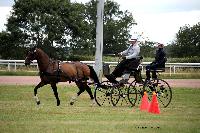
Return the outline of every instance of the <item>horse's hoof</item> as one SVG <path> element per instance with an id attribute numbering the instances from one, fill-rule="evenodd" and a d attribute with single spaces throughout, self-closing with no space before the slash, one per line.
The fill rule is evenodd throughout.
<path id="1" fill-rule="evenodd" d="M 97 105 L 95 103 L 91 103 L 90 106 L 93 107 Z"/>
<path id="2" fill-rule="evenodd" d="M 70 102 L 70 105 L 73 105 L 74 103 L 75 102 Z"/>
<path id="3" fill-rule="evenodd" d="M 61 105 L 60 104 L 60 101 L 57 101 L 57 106 Z"/>
<path id="4" fill-rule="evenodd" d="M 40 103 L 40 101 L 35 102 L 37 103 L 38 106 Z"/>
<path id="5" fill-rule="evenodd" d="M 96 106 L 96 101 L 93 99 L 91 105 L 90 103 L 91 108 L 92 106 Z"/>

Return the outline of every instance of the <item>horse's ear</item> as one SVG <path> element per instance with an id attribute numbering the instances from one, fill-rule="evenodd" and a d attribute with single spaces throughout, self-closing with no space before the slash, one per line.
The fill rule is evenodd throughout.
<path id="1" fill-rule="evenodd" d="M 26 48 L 25 51 L 26 56 L 30 50 L 31 49 Z"/>
<path id="2" fill-rule="evenodd" d="M 37 46 L 35 46 L 34 45 L 33 50 L 36 50 Z"/>
<path id="3" fill-rule="evenodd" d="M 38 47 L 34 46 L 30 48 L 30 51 L 35 52 L 36 52 L 36 48 Z"/>

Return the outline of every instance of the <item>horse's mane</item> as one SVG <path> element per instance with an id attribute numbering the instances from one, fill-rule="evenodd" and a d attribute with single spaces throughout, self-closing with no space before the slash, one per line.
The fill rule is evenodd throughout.
<path id="1" fill-rule="evenodd" d="M 38 48 L 36 48 L 36 49 L 40 55 L 41 56 L 43 56 L 50 59 L 50 58 L 42 49 Z"/>
<path id="2" fill-rule="evenodd" d="M 50 59 L 48 60 L 52 62 L 61 61 L 53 58 L 51 58 L 49 57 L 47 53 L 46 55 L 46 51 L 45 53 L 41 48 L 37 48 L 38 52 L 43 56 L 45 56 L 43 57 Z"/>

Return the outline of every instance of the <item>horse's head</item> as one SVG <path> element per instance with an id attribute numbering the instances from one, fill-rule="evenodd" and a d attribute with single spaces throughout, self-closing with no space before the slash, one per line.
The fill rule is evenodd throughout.
<path id="1" fill-rule="evenodd" d="M 33 47 L 35 48 L 30 49 L 27 53 L 25 60 L 25 65 L 30 65 L 31 62 L 32 64 L 32 61 L 36 59 L 36 56 L 37 48 Z"/>

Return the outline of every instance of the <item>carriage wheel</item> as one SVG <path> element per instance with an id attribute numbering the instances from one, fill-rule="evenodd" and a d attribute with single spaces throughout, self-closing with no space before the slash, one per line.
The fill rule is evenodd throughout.
<path id="1" fill-rule="evenodd" d="M 140 93 L 140 89 L 142 84 L 138 83 L 135 81 L 134 81 L 129 85 L 128 92 L 128 99 L 132 106 L 136 106 L 135 105 L 138 100 L 140 100 L 140 96 L 138 99 L 138 93 Z"/>
<path id="2" fill-rule="evenodd" d="M 144 86 L 146 88 L 143 88 L 147 91 L 149 98 L 149 100 L 151 100 L 153 91 L 155 91 L 156 92 L 158 101 L 160 106 L 162 107 L 166 107 L 170 104 L 172 97 L 172 92 L 171 88 L 167 82 L 161 79 L 157 79 L 155 80 L 151 80 L 150 83 Z"/>
<path id="3" fill-rule="evenodd" d="M 98 87 L 95 88 L 94 95 L 96 103 L 100 106 L 110 106 L 112 105 L 111 100 L 111 86 L 109 82 L 107 81 L 105 81 L 100 84 L 107 86 L 106 88 Z"/>
<path id="4" fill-rule="evenodd" d="M 128 97 L 128 89 L 130 85 L 128 84 L 130 83 L 120 86 L 118 84 L 118 87 L 116 88 L 111 89 L 113 90 L 113 91 L 111 95 L 111 100 L 114 106 L 119 106 L 130 107 L 132 106 L 132 102 L 131 104 Z"/>
<path id="5" fill-rule="evenodd" d="M 114 107 L 115 106 L 116 106 L 119 101 L 120 97 L 120 91 L 118 87 L 116 86 L 112 86 L 111 93 L 111 101 Z"/>

